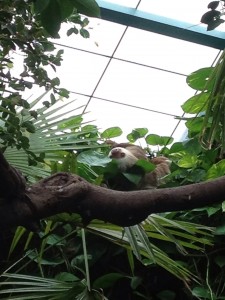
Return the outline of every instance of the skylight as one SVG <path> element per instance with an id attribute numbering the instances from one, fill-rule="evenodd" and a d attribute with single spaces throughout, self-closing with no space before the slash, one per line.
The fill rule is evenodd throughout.
<path id="1" fill-rule="evenodd" d="M 153 0 L 132 1 L 124 0 L 110 2 L 102 1 L 97 1 L 103 9 L 103 19 L 90 19 L 90 39 L 84 39 L 75 35 L 66 37 L 66 27 L 61 28 L 61 41 L 54 40 L 59 48 L 65 51 L 62 66 L 58 68 L 57 75 L 61 81 L 61 86 L 71 91 L 71 98 L 76 99 L 76 105 L 86 105 L 85 112 L 90 112 L 85 117 L 85 121 L 96 120 L 91 124 L 96 124 L 103 132 L 107 127 L 120 126 L 124 135 L 117 140 L 125 140 L 128 133 L 135 128 L 146 127 L 152 133 L 164 136 L 173 136 L 176 142 L 185 137 L 185 122 L 177 119 L 182 113 L 181 105 L 196 92 L 186 85 L 186 76 L 200 68 L 208 67 L 213 63 L 221 47 L 210 47 L 188 41 L 182 40 L 182 30 L 178 39 L 171 37 L 170 29 L 166 32 L 167 36 L 153 32 L 152 28 L 145 30 L 140 29 L 142 25 L 142 19 L 136 19 L 132 26 L 128 24 L 130 20 L 121 20 L 119 8 L 130 9 L 133 18 L 135 9 L 138 4 L 138 10 L 156 16 L 159 20 L 161 16 L 169 18 L 177 18 L 173 22 L 179 20 L 193 24 L 198 33 L 202 31 L 211 38 L 218 37 L 218 32 L 207 33 L 206 28 L 199 25 L 202 14 L 207 11 L 208 0 L 177 1 Z M 119 24 L 108 21 L 111 17 L 119 20 Z M 224 34 L 221 30 L 219 44 L 223 39 Z M 138 21 L 136 29 L 134 23 Z M 83 113 L 83 108 L 79 111 Z M 112 10 L 115 5 L 115 11 Z"/>

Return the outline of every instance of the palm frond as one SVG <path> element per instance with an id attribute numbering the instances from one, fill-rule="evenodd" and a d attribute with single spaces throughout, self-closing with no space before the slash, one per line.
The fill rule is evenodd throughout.
<path id="1" fill-rule="evenodd" d="M 21 170 L 31 183 L 35 182 L 39 178 L 43 178 L 49 176 L 51 173 L 49 162 L 53 161 L 56 162 L 61 160 L 65 157 L 66 153 L 65 151 L 75 151 L 93 148 L 97 146 L 96 140 L 97 140 L 95 127 L 84 127 L 88 123 L 83 121 L 83 115 L 78 113 L 83 106 L 76 106 L 76 100 L 66 101 L 66 104 L 60 99 L 56 100 L 56 103 L 49 107 L 42 104 L 41 103 L 48 92 L 45 92 L 30 103 L 30 112 L 36 107 L 40 107 L 35 110 L 36 114 L 28 113 L 24 115 L 23 110 L 18 111 L 18 117 L 24 121 L 32 121 L 35 127 L 35 132 L 33 133 L 26 132 L 30 145 L 29 151 L 38 157 L 43 154 L 46 163 L 39 163 L 36 165 L 29 165 L 26 152 L 23 149 L 7 148 L 4 154 L 6 158 L 12 165 Z"/>
<path id="2" fill-rule="evenodd" d="M 2 287 L 0 291 L 1 299 L 21 300 L 28 299 L 39 299 L 53 300 L 74 299 L 75 296 L 79 294 L 85 289 L 85 285 L 80 281 L 78 283 L 78 277 L 76 282 L 65 282 L 53 279 L 43 278 L 34 276 L 10 273 L 2 273 L 1 278 L 5 280 L 1 282 L 1 287 Z M 71 290 L 73 291 L 71 294 Z"/>
<path id="3" fill-rule="evenodd" d="M 155 264 L 159 265 L 177 277 L 183 280 L 186 280 L 191 278 L 197 280 L 196 278 L 189 270 L 179 263 L 170 258 L 166 252 L 159 248 L 156 244 L 157 241 L 162 241 L 168 243 L 173 243 L 184 256 L 191 250 L 195 251 L 195 250 L 203 252 L 206 245 L 212 245 L 211 237 L 213 230 L 212 228 L 192 223 L 175 220 L 171 220 L 155 214 L 150 216 L 141 224 L 129 227 L 124 229 L 118 226 L 110 224 L 106 224 L 103 222 L 96 220 L 92 222 L 88 227 L 88 230 L 95 234 L 105 238 L 110 241 L 127 249 L 131 249 L 136 257 L 145 264 Z"/>

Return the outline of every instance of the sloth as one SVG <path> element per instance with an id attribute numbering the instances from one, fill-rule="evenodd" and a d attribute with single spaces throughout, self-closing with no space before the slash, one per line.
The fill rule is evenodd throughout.
<path id="1" fill-rule="evenodd" d="M 113 189 L 124 191 L 146 189 L 153 189 L 164 183 L 164 177 L 170 173 L 170 160 L 163 156 L 156 157 L 149 159 L 147 156 L 145 151 L 139 146 L 127 143 L 122 143 L 118 144 L 114 143 L 108 155 L 112 160 L 116 162 L 119 172 L 108 178 L 109 186 Z M 152 171 L 146 173 L 143 168 L 135 164 L 139 160 L 144 160 L 150 162 L 155 165 L 155 169 Z M 138 183 L 134 183 L 128 179 L 130 177 L 126 174 L 131 174 L 139 176 Z"/>

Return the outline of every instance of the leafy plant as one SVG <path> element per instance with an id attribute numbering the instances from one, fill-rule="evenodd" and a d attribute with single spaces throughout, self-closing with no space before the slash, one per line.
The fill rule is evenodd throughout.
<path id="1" fill-rule="evenodd" d="M 31 109 L 28 101 L 24 98 L 23 93 L 26 89 L 30 89 L 35 85 L 42 87 L 47 91 L 51 90 L 50 101 L 44 103 L 48 107 L 56 102 L 55 95 L 62 97 L 68 98 L 69 94 L 66 89 L 59 87 L 60 81 L 58 77 L 51 78 L 48 74 L 49 67 L 56 71 L 56 67 L 61 65 L 63 50 L 56 51 L 54 44 L 50 41 L 49 37 L 60 38 L 58 32 L 62 22 L 69 22 L 73 27 L 69 29 L 68 35 L 80 33 L 84 38 L 88 37 L 89 32 L 85 29 L 88 24 L 88 18 L 81 16 L 81 13 L 87 16 L 93 16 L 98 17 L 100 12 L 97 3 L 93 0 L 82 1 L 76 0 L 50 0 L 46 1 L 38 0 L 33 1 L 15 0 L 13 1 L 6 0 L 1 1 L 0 24 L 0 43 L 1 47 L 0 52 L 0 87 L 2 94 L 0 98 L 0 106 L 2 125 L 0 128 L 0 138 L 1 148 L 15 146 L 19 149 L 29 150 L 29 140 L 26 136 L 26 132 L 34 132 L 33 120 L 24 121 L 16 116 L 19 107 L 23 113 L 30 114 L 31 117 L 36 118 L 36 111 Z M 23 67 L 18 75 L 13 71 L 16 64 L 15 53 L 18 53 L 23 59 Z"/>
<path id="2" fill-rule="evenodd" d="M 201 144 L 205 149 L 220 149 L 220 158 L 222 158 L 225 150 L 225 140 L 224 131 L 225 133 L 224 115 L 223 108 L 225 104 L 224 91 L 224 81 L 225 71 L 224 52 L 223 52 L 214 67 L 201 69 L 193 73 L 187 77 L 187 83 L 193 88 L 200 92 L 185 102 L 182 107 L 185 113 L 195 114 L 195 116 L 187 119 L 187 126 L 189 130 L 189 137 L 198 136 Z"/>
<path id="3" fill-rule="evenodd" d="M 60 214 L 41 222 L 41 231 L 37 234 L 27 232 L 24 228 L 11 229 L 1 239 L 4 250 L 1 254 L 2 267 L 0 299 L 107 299 L 176 299 L 224 299 L 224 257 L 222 253 L 224 246 L 224 223 L 222 215 L 224 204 L 185 212 L 168 213 L 149 216 L 143 223 L 129 228 L 124 228 L 94 220 L 83 230 L 80 215 L 70 214 Z M 68 92 L 58 87 L 60 83 L 58 78 L 49 78 L 45 69 L 48 64 L 54 69 L 61 61 L 62 50 L 54 54 L 54 45 L 47 39 L 51 36 L 57 37 L 61 22 L 73 22 L 74 26 L 68 31 L 68 35 L 80 33 L 85 38 L 89 36 L 86 27 L 89 21 L 79 13 L 98 16 L 99 10 L 95 1 L 50 0 L 24 1 L 20 0 L 10 1 L 4 0 L 2 6 L 0 22 L 1 28 L 1 88 L 4 93 L 1 99 L 1 113 L 0 136 L 1 146 L 8 161 L 26 174 L 29 182 L 33 182 L 54 172 L 63 171 L 79 174 L 90 182 L 99 185 L 103 183 L 106 172 L 115 172 L 107 155 L 108 147 L 101 142 L 121 136 L 122 130 L 117 127 L 109 128 L 100 133 L 94 125 L 83 123 L 82 115 L 75 115 L 77 107 L 72 111 L 67 111 L 74 116 L 68 116 L 55 107 L 62 97 L 68 97 Z M 185 118 L 188 131 L 188 141 L 173 143 L 172 137 L 164 137 L 149 133 L 147 128 L 135 128 L 127 137 L 129 142 L 137 142 L 144 143 L 150 155 L 155 155 L 150 146 L 158 146 L 158 152 L 168 155 L 172 161 L 170 179 L 165 186 L 170 187 L 203 181 L 220 176 L 225 172 L 224 161 L 220 160 L 221 154 L 220 147 L 224 148 L 223 95 L 224 58 L 223 54 L 215 68 L 205 68 L 190 75 L 187 79 L 189 85 L 200 92 L 182 105 L 185 112 L 196 115 L 192 118 Z M 12 75 L 12 53 L 18 48 L 26 55 L 24 69 L 18 78 Z M 23 99 L 22 92 L 34 84 L 45 87 L 48 91 L 32 102 Z M 212 11 L 216 10 L 218 0 L 213 2 L 208 6 Z M 64 108 L 72 103 L 68 101 L 60 106 Z M 216 12 L 213 22 L 220 18 Z"/>

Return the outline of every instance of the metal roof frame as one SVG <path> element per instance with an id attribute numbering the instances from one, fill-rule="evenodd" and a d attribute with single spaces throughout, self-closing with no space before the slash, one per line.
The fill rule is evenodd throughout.
<path id="1" fill-rule="evenodd" d="M 219 30 L 207 31 L 204 27 L 183 22 L 177 20 L 171 19 L 157 15 L 152 14 L 141 11 L 135 8 L 131 8 L 100 0 L 96 0 L 101 10 L 101 18 L 110 21 L 124 25 L 134 27 L 140 29 L 145 30 L 164 35 L 183 40 L 203 45 L 222 50 L 225 48 L 225 32 L 217 31 Z"/>

